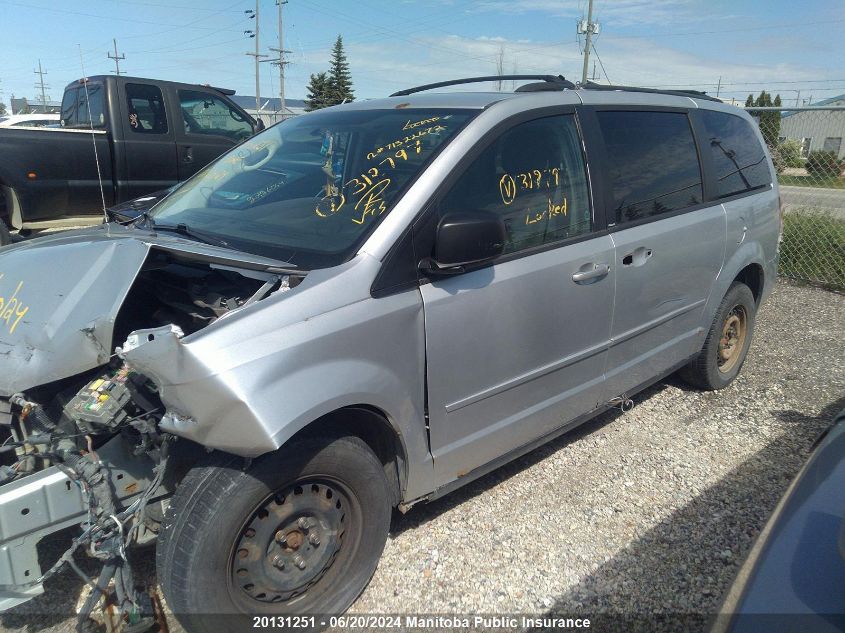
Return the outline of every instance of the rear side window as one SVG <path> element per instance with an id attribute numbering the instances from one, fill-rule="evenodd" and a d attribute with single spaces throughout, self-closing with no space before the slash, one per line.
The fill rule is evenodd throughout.
<path id="1" fill-rule="evenodd" d="M 63 97 L 61 113 L 61 125 L 68 128 L 103 129 L 105 125 L 105 118 L 103 84 L 89 83 L 89 85 L 67 90 Z M 41 125 L 50 124 L 48 122 Z"/>
<path id="2" fill-rule="evenodd" d="M 584 162 L 574 115 L 561 115 L 531 121 L 511 128 L 485 149 L 460 178 L 440 204 L 440 215 L 453 211 L 486 210 L 503 217 L 507 232 L 505 254 L 582 235 L 591 231 L 591 217 Z"/>
<path id="3" fill-rule="evenodd" d="M 165 134 L 168 130 L 168 126 L 164 103 L 161 90 L 156 86 L 145 84 L 126 84 L 126 91 L 128 110 L 128 121 L 130 129 L 135 133 L 156 134 Z"/>
<path id="4" fill-rule="evenodd" d="M 763 147 L 749 122 L 737 116 L 720 112 L 703 110 L 699 113 L 705 133 L 703 144 L 707 147 L 716 170 L 717 182 L 716 196 L 720 198 L 748 191 L 771 183 L 771 176 Z"/>
<path id="5" fill-rule="evenodd" d="M 672 112 L 621 111 L 596 112 L 603 136 L 608 158 L 608 173 L 612 186 L 614 223 L 618 225 L 632 222 L 653 216 L 680 210 L 701 203 L 703 198 L 701 171 L 691 127 L 686 113 Z"/>

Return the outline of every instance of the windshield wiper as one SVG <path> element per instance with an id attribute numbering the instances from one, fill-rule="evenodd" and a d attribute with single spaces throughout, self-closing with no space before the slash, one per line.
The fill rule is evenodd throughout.
<path id="1" fill-rule="evenodd" d="M 159 230 L 172 231 L 207 244 L 225 247 L 226 248 L 233 248 L 224 240 L 207 233 L 190 228 L 187 224 L 181 223 L 174 226 L 155 223 L 149 215 L 145 211 L 144 215 L 149 227 L 157 231 Z"/>

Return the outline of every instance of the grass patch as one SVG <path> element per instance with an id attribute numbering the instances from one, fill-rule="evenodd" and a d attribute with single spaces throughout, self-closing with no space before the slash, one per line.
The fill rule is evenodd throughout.
<path id="1" fill-rule="evenodd" d="M 841 177 L 798 176 L 778 174 L 778 182 L 780 185 L 838 189 L 845 189 L 845 178 Z"/>
<path id="2" fill-rule="evenodd" d="M 845 290 L 845 221 L 822 212 L 811 213 L 796 211 L 784 215 L 784 229 L 780 252 L 779 275 L 818 284 L 838 290 Z"/>

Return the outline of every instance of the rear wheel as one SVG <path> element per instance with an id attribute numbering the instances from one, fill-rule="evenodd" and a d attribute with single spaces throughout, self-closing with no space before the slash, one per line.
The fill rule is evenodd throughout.
<path id="1" fill-rule="evenodd" d="M 734 282 L 729 289 L 719 307 L 700 353 L 685 367 L 680 371 L 681 377 L 693 386 L 706 390 L 717 390 L 727 387 L 737 376 L 747 355 L 752 337 L 756 312 L 756 305 L 752 292 L 745 284 Z"/>
<path id="2" fill-rule="evenodd" d="M 212 463 L 193 469 L 181 483 L 164 520 L 157 555 L 158 577 L 170 607 L 190 633 L 230 631 L 236 622 L 219 614 L 269 615 L 327 614 L 344 612 L 365 588 L 376 568 L 387 537 L 391 511 L 389 488 L 382 464 L 365 443 L 354 437 L 303 439 L 278 452 L 261 458 L 244 472 L 241 459 L 220 456 Z"/>

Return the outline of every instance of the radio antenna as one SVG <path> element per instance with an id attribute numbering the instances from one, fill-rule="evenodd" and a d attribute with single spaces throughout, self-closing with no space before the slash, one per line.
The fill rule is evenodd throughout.
<path id="1" fill-rule="evenodd" d="M 88 81 L 85 72 L 81 45 L 78 44 L 81 68 L 82 72 L 82 82 L 85 91 L 89 125 L 91 133 L 94 154 L 97 171 L 99 187 L 101 195 L 102 206 L 104 221 L 108 223 L 108 215 L 106 212 L 106 206 L 102 176 L 96 141 L 96 136 L 93 125 L 93 121 L 90 104 L 90 97 L 88 89 Z"/>

